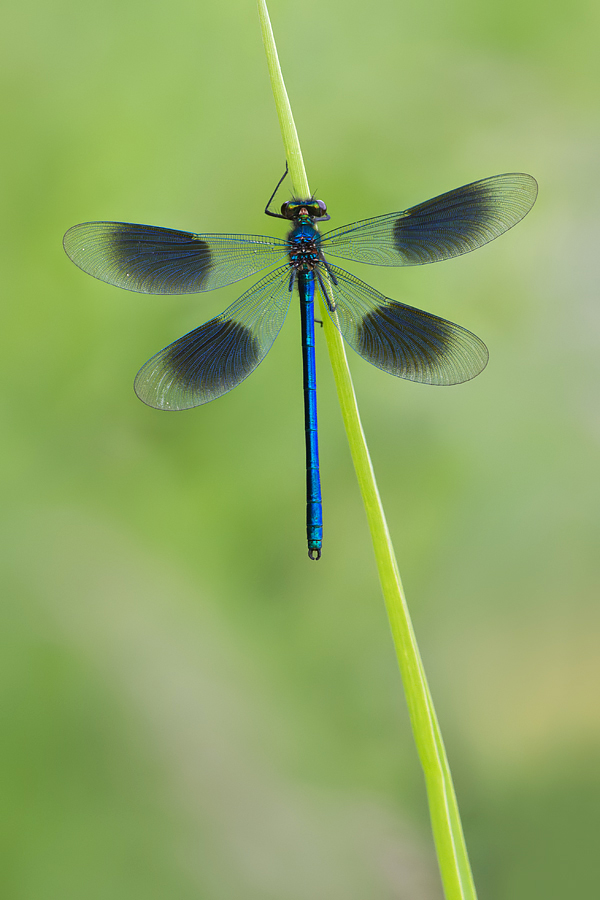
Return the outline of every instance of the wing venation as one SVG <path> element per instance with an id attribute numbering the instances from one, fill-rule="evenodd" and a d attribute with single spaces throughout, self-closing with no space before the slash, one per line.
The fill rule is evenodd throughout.
<path id="1" fill-rule="evenodd" d="M 460 326 L 422 310 L 391 300 L 348 273 L 336 267 L 330 267 L 337 284 L 323 280 L 328 296 L 325 303 L 334 322 L 350 346 L 367 361 L 390 374 L 417 382 L 440 385 L 458 384 L 472 379 L 484 369 L 488 360 L 488 352 L 484 343 L 474 334 Z M 323 287 L 319 284 L 318 290 L 323 294 Z"/>
<path id="2" fill-rule="evenodd" d="M 96 278 L 113 285 L 137 292 L 159 294 L 179 294 L 203 292 L 230 284 L 269 266 L 281 264 L 286 259 L 287 243 L 279 239 L 256 236 L 199 234 L 152 226 L 112 222 L 90 222 L 74 226 L 65 234 L 63 242 L 66 253 L 79 268 Z"/>
<path id="3" fill-rule="evenodd" d="M 141 368 L 135 379 L 134 388 L 139 398 L 148 405 L 163 410 L 183 410 L 204 404 L 230 391 L 248 376 L 266 356 L 282 326 L 290 303 L 289 270 L 285 265 L 269 274 L 244 294 L 219 316 L 205 323 L 160 351 Z"/>
<path id="4" fill-rule="evenodd" d="M 495 176 L 461 187 L 403 211 L 357 222 L 326 233 L 321 240 L 322 249 L 328 255 L 370 264 L 393 266 L 422 265 L 447 259 L 472 251 L 495 239 L 518 223 L 531 209 L 537 196 L 537 183 L 532 176 L 520 173 Z"/>

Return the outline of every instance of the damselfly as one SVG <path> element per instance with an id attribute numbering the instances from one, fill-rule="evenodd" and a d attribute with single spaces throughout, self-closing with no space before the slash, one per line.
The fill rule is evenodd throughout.
<path id="1" fill-rule="evenodd" d="M 488 362 L 486 344 L 464 328 L 426 312 L 389 299 L 359 279 L 327 261 L 331 257 L 384 266 L 421 265 L 455 257 L 480 247 L 509 230 L 529 212 L 537 197 L 537 182 L 528 174 L 503 174 L 469 184 L 402 211 L 364 220 L 320 234 L 317 225 L 330 219 L 324 202 L 313 198 L 284 201 L 278 214 L 269 209 L 288 168 L 267 203 L 265 213 L 292 223 L 286 239 L 248 235 L 198 234 L 153 226 L 111 222 L 91 222 L 73 226 L 64 236 L 64 247 L 71 260 L 84 271 L 107 283 L 134 291 L 155 294 L 181 294 L 201 292 L 223 287 L 269 267 L 277 266 L 219 315 L 158 352 L 138 371 L 133 388 L 144 403 L 161 410 L 182 410 L 204 404 L 233 389 L 250 374 L 265 357 L 284 322 L 293 292 L 297 287 L 301 311 L 307 471 L 307 533 L 309 558 L 320 559 L 322 544 L 322 511 L 318 451 L 315 351 L 314 304 L 317 295 L 344 339 L 367 361 L 389 373 L 413 381 L 442 385 L 462 383 L 478 375 Z"/>

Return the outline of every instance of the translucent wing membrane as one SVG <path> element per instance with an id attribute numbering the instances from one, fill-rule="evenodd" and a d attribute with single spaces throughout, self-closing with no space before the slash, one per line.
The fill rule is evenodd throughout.
<path id="1" fill-rule="evenodd" d="M 181 410 L 207 403 L 233 389 L 251 373 L 265 357 L 283 324 L 290 302 L 289 269 L 287 265 L 271 273 L 256 284 L 220 315 L 166 347 L 148 361 L 137 374 L 134 385 L 136 395 L 147 404 L 161 410 Z"/>
<path id="2" fill-rule="evenodd" d="M 500 175 L 463 186 L 413 207 L 407 210 L 357 222 L 329 232 L 322 237 L 321 246 L 326 255 L 377 265 L 404 266 L 431 263 L 460 255 L 480 247 L 498 237 L 519 222 L 531 210 L 537 195 L 537 183 L 531 175 L 517 173 Z"/>
<path id="3" fill-rule="evenodd" d="M 413 381 L 431 384 L 446 385 L 461 383 L 473 378 L 483 370 L 488 360 L 488 352 L 485 345 L 478 337 L 462 327 L 423 311 L 389 299 L 355 277 L 335 267 L 330 269 L 337 282 L 335 286 L 328 278 L 318 288 L 334 322 L 351 347 L 370 363 L 391 374 Z M 329 296 L 324 296 L 323 285 Z"/>
<path id="4" fill-rule="evenodd" d="M 66 253 L 75 264 L 90 275 L 110 284 L 138 292 L 158 294 L 180 294 L 207 291 L 230 284 L 272 265 L 281 264 L 287 257 L 287 243 L 282 240 L 257 236 L 217 235 L 204 235 L 145 225 L 110 222 L 90 222 L 74 226 L 65 234 L 63 243 Z"/>

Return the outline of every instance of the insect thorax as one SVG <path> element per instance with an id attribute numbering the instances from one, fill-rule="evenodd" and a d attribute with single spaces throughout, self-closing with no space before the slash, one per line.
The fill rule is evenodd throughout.
<path id="1" fill-rule="evenodd" d="M 318 265 L 320 261 L 319 240 L 318 232 L 309 222 L 305 223 L 300 222 L 288 235 L 290 265 L 297 272 L 313 271 Z"/>

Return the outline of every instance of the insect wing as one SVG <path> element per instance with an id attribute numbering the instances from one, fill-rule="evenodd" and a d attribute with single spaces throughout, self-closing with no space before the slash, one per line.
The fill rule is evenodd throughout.
<path id="1" fill-rule="evenodd" d="M 204 235 L 145 225 L 111 222 L 92 222 L 76 225 L 66 232 L 63 243 L 67 255 L 79 268 L 98 279 L 119 287 L 143 293 L 162 294 L 181 294 L 202 292 L 228 285 L 269 266 L 280 264 L 286 259 L 287 245 L 285 241 L 274 238 L 246 235 Z"/>
<path id="2" fill-rule="evenodd" d="M 282 326 L 290 303 L 289 266 L 284 266 L 271 273 L 256 284 L 220 315 L 192 331 L 162 350 L 148 361 L 137 374 L 134 385 L 137 396 L 148 405 L 161 410 L 182 410 L 202 405 L 230 391 L 245 379 L 266 356 Z"/>
<path id="3" fill-rule="evenodd" d="M 333 320 L 343 336 L 353 349 L 370 363 L 393 375 L 417 382 L 440 385 L 458 384 L 474 378 L 485 368 L 488 360 L 488 351 L 484 343 L 475 335 L 460 326 L 426 312 L 389 299 L 350 274 L 336 267 L 330 267 L 337 284 L 325 277 L 318 287 Z"/>
<path id="4" fill-rule="evenodd" d="M 370 264 L 390 266 L 402 266 L 426 264 L 448 259 L 474 250 L 495 239 L 515 225 L 530 211 L 537 197 L 537 183 L 533 177 L 526 174 L 517 173 L 499 175 L 466 185 L 417 205 L 407 210 L 357 222 L 326 233 L 321 240 L 322 250 L 329 255 Z"/>

